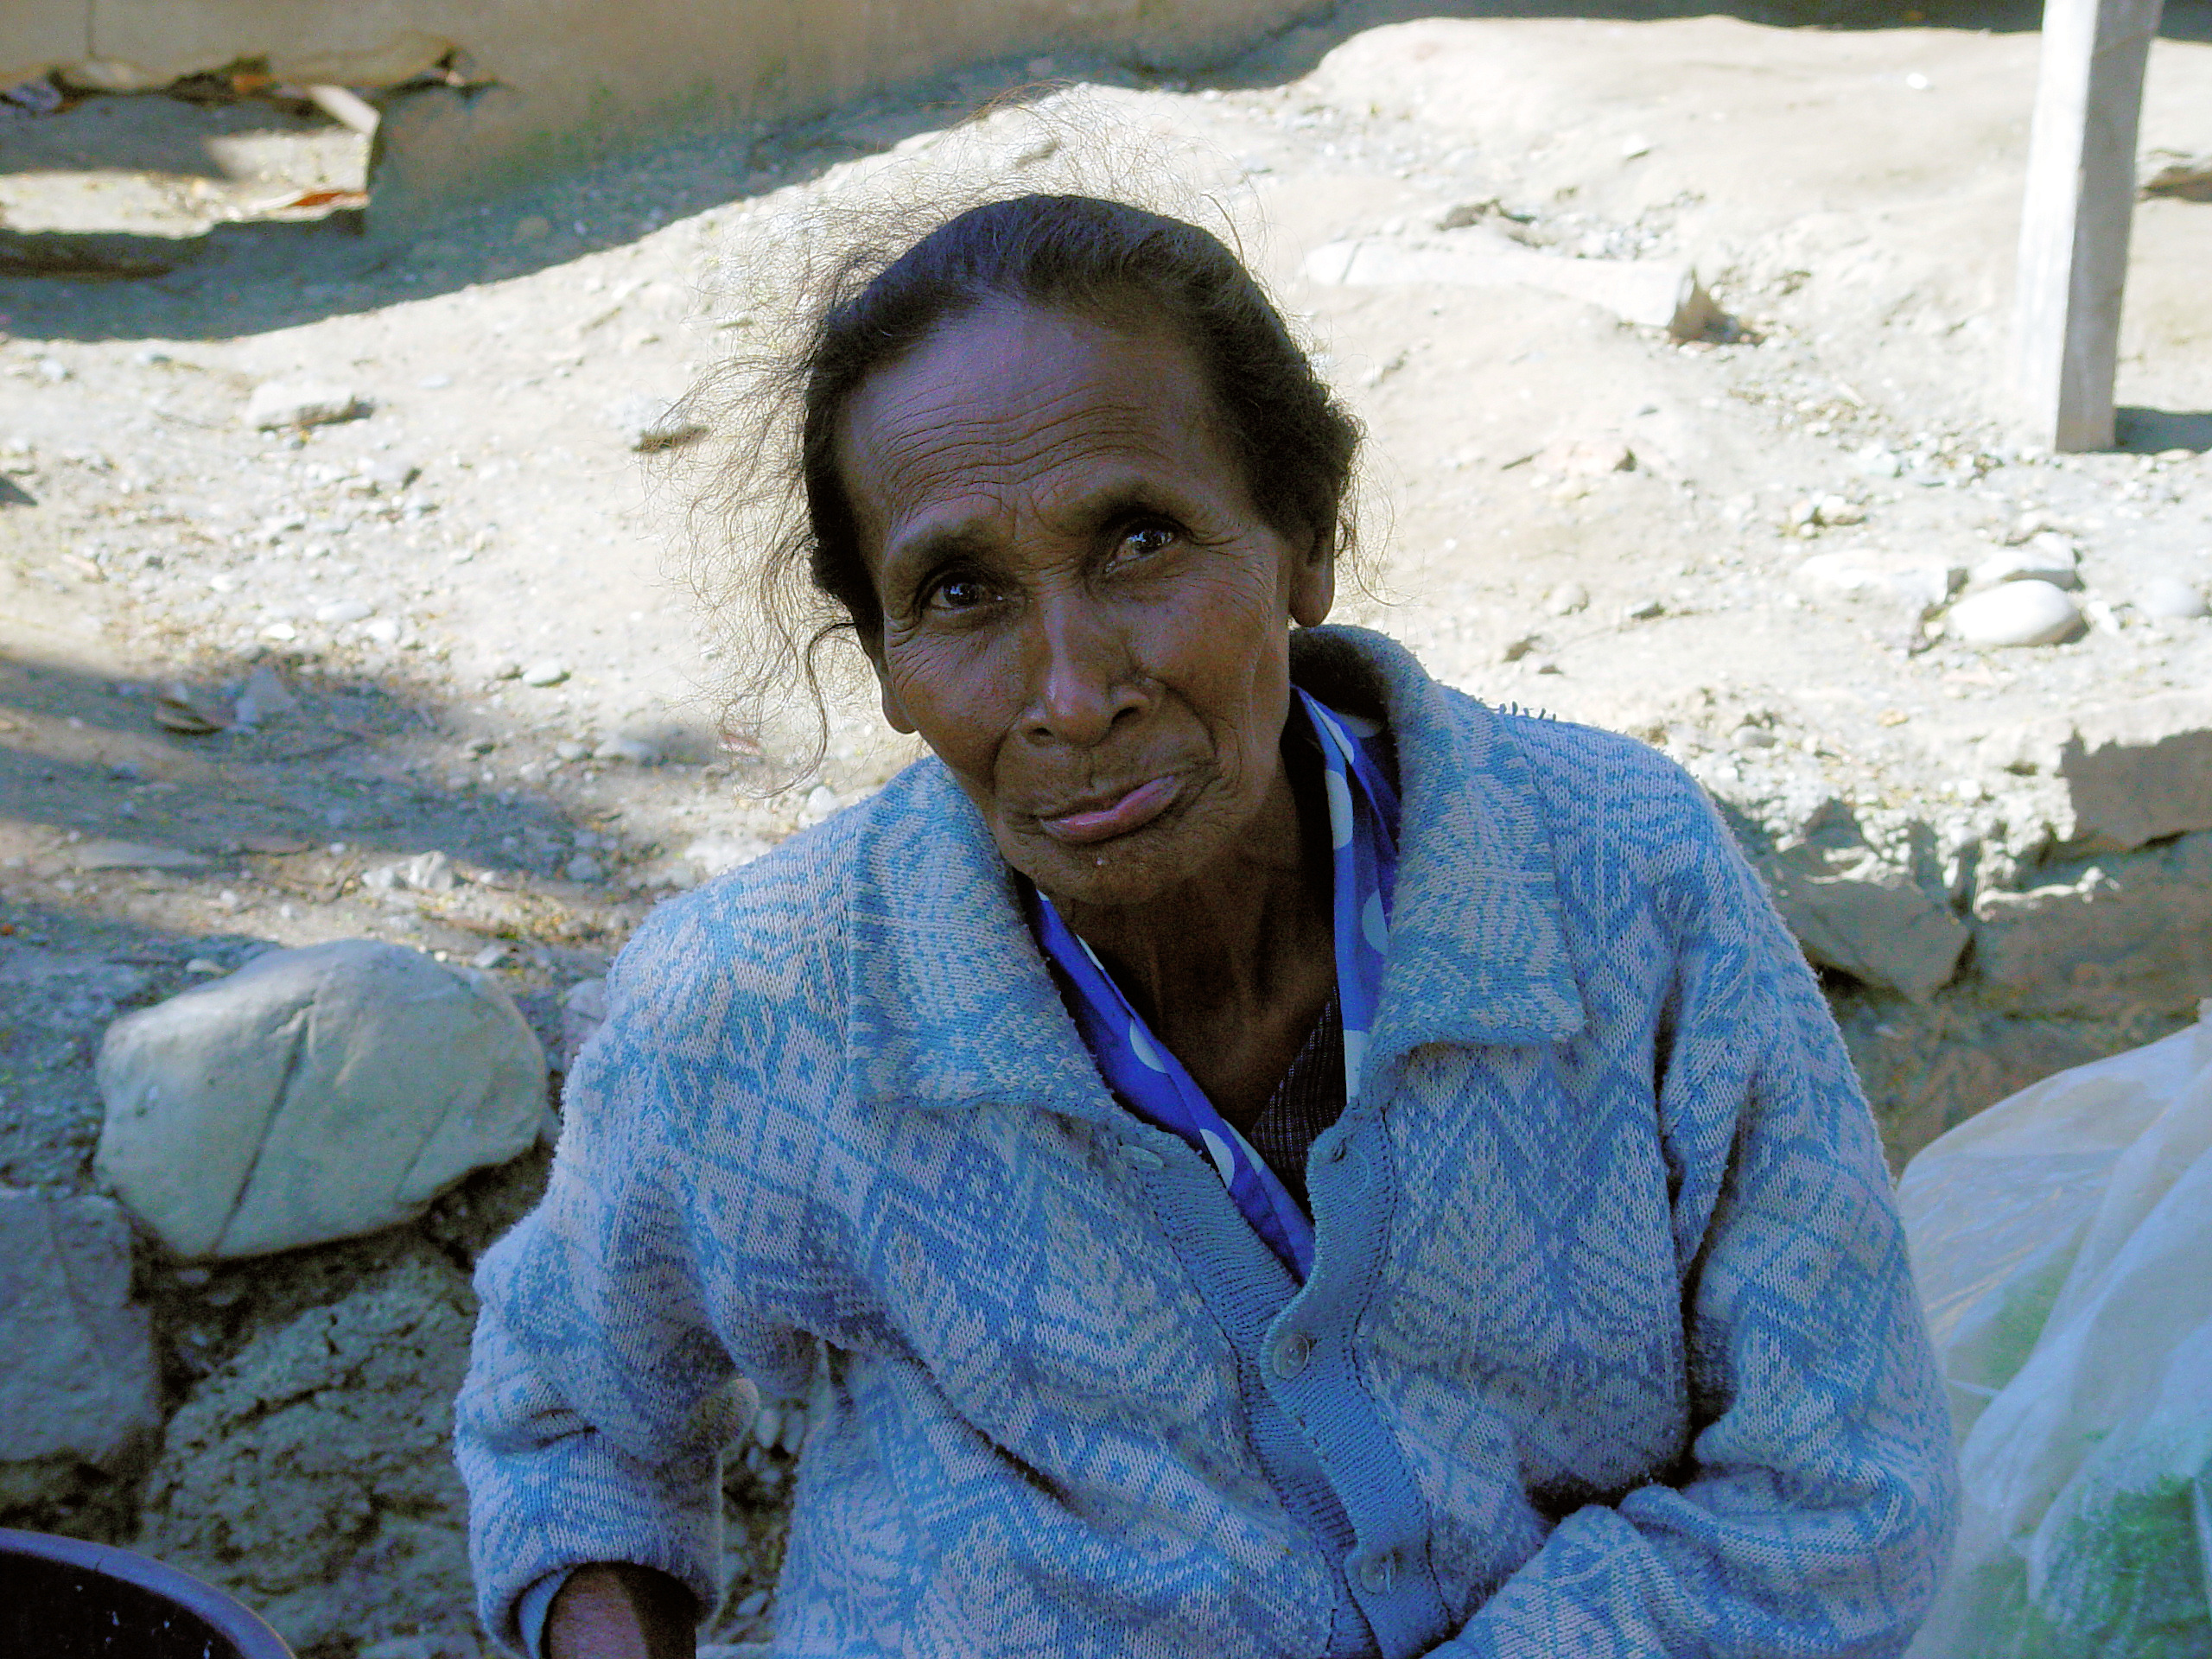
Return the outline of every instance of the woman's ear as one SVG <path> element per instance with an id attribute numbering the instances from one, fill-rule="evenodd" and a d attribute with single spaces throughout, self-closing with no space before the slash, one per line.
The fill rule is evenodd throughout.
<path id="1" fill-rule="evenodd" d="M 1317 532 L 1292 575 L 1289 609 L 1292 619 L 1301 626 L 1317 626 L 1325 620 L 1333 605 L 1335 537 L 1332 529 Z"/>

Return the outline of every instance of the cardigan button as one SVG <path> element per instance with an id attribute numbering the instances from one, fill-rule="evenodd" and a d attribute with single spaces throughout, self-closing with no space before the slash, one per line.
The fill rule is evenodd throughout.
<path id="1" fill-rule="evenodd" d="M 1398 1562 L 1395 1551 L 1387 1551 L 1366 1560 L 1359 1567 L 1359 1577 L 1363 1586 L 1371 1592 L 1381 1594 L 1389 1592 L 1395 1583 Z"/>
<path id="2" fill-rule="evenodd" d="M 1328 1161 L 1334 1163 L 1344 1161 L 1348 1150 L 1348 1139 L 1340 1139 L 1335 1142 L 1327 1154 Z"/>
<path id="3" fill-rule="evenodd" d="M 1286 1335 L 1276 1344 L 1272 1358 L 1273 1368 L 1278 1376 L 1286 1380 L 1296 1377 L 1306 1369 L 1309 1362 L 1313 1346 L 1312 1338 L 1301 1332 L 1296 1332 Z"/>

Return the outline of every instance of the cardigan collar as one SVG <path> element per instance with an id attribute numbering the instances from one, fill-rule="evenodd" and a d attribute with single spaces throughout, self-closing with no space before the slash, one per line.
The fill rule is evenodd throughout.
<path id="1" fill-rule="evenodd" d="M 1438 686 L 1401 645 L 1365 630 L 1328 626 L 1293 635 L 1293 679 L 1330 705 L 1382 716 L 1395 747 L 1403 816 L 1389 954 L 1367 1063 L 1372 1078 L 1421 1045 L 1535 1044 L 1563 1040 L 1586 1020 L 1562 930 L 1551 841 L 1528 763 L 1491 710 Z M 906 770 L 864 811 L 849 899 L 848 1063 L 861 1096 L 918 1105 L 1014 1103 L 1118 1125 L 1127 1118 L 1105 1090 L 1031 938 L 1013 880 L 980 817 L 940 763 L 929 757 Z"/>

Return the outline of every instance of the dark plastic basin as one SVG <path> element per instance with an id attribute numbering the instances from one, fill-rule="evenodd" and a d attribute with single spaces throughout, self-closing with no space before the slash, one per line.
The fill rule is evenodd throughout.
<path id="1" fill-rule="evenodd" d="M 0 1529 L 0 1653 L 10 1659 L 293 1659 L 283 1642 L 256 1614 L 227 1595 L 177 1568 L 128 1550 L 48 1535 Z"/>

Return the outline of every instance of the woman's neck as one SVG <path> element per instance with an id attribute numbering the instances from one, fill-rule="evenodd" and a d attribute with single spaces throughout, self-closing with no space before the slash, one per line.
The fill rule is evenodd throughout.
<path id="1" fill-rule="evenodd" d="M 1332 842 L 1322 789 L 1295 789 L 1286 762 L 1252 824 L 1223 861 L 1140 906 L 1060 906 L 1063 920 L 1088 944 L 1151 1029 L 1226 1114 L 1235 1117 L 1255 1097 L 1262 1103 L 1288 1065 L 1333 989 Z"/>

